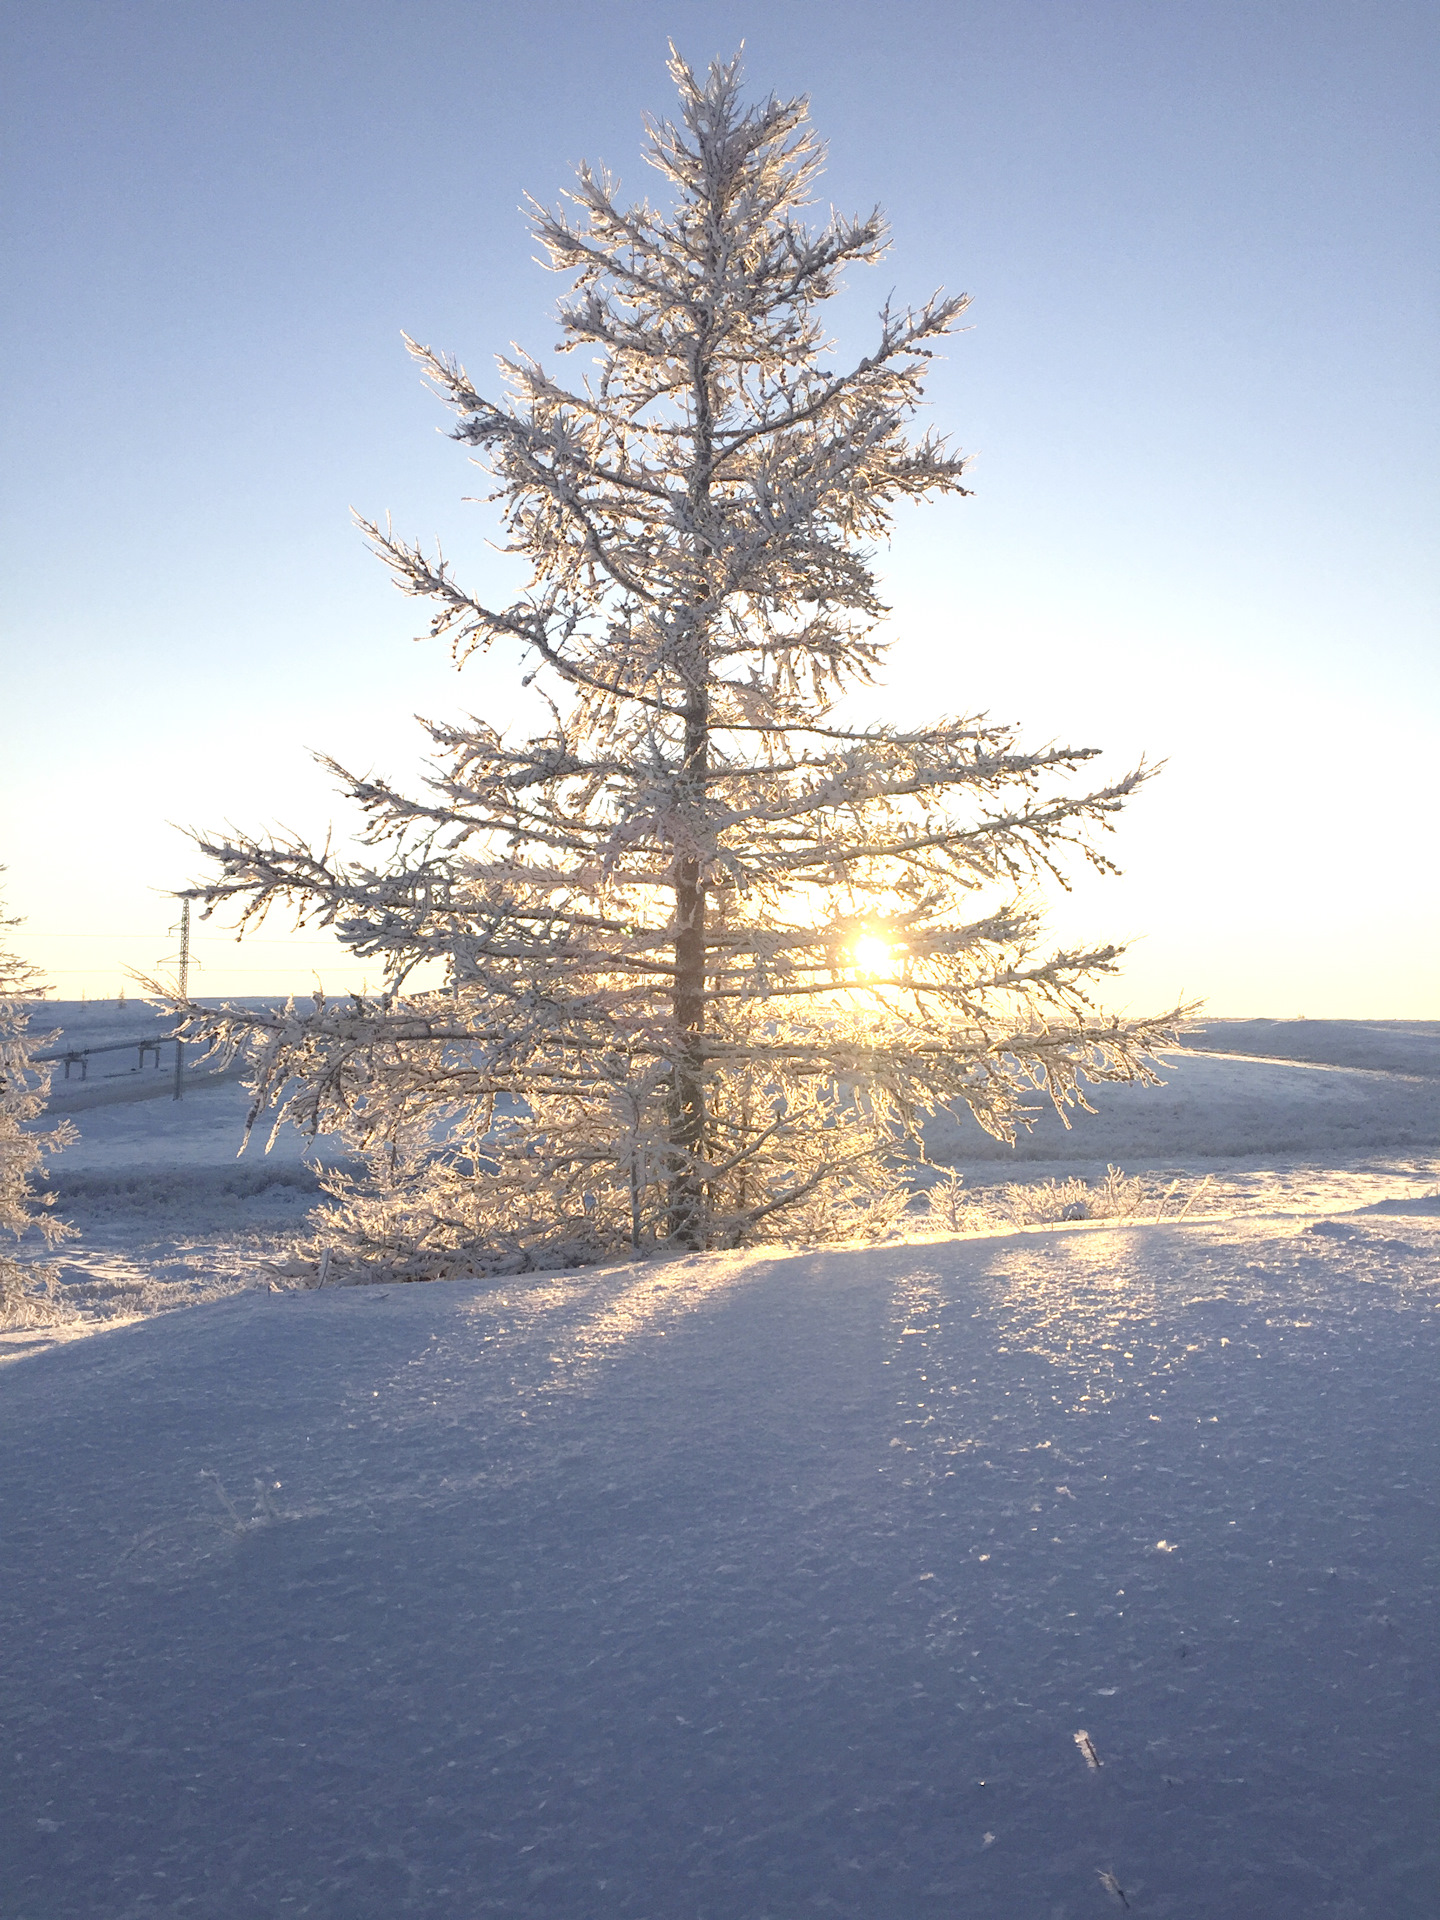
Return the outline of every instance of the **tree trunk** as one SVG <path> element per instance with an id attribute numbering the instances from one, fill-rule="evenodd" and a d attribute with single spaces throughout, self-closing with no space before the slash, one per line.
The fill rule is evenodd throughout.
<path id="1" fill-rule="evenodd" d="M 691 854 L 678 861 L 675 885 L 675 980 L 673 1004 L 678 1050 L 673 1068 L 670 1121 L 672 1168 L 668 1208 L 670 1237 L 679 1244 L 699 1248 L 706 1244 L 705 1197 L 700 1169 L 706 1130 L 703 1035 L 705 1020 L 706 945 L 706 890 L 698 858 Z M 703 688 L 695 688 L 687 711 L 683 786 L 689 790 L 693 816 L 703 802 L 709 731 L 708 701 Z"/>
<path id="2" fill-rule="evenodd" d="M 679 1244 L 699 1248 L 708 1243 L 707 1200 L 701 1169 L 707 1127 L 704 1054 L 707 886 L 697 855 L 684 855 L 677 863 L 675 883 L 675 982 L 673 1006 L 678 1048 L 673 1069 L 670 1120 L 672 1171 L 668 1210 L 670 1237 Z M 690 830 L 698 829 L 706 807 L 710 717 L 708 644 L 704 620 L 698 608 L 685 645 L 684 677 L 686 685 L 684 757 L 680 785 Z M 709 517 L 714 418 L 709 379 L 710 315 L 702 310 L 692 345 L 690 370 L 695 422 L 694 458 L 687 492 L 696 559 L 703 577 L 711 557 Z M 719 262 L 712 252 L 709 268 L 712 281 Z"/>

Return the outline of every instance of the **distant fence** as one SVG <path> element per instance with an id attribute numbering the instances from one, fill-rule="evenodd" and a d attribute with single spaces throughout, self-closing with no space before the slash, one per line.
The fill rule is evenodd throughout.
<path id="1" fill-rule="evenodd" d="M 203 1066 L 213 1050 L 213 1040 L 199 1055 L 187 1072 L 186 1043 L 177 1033 L 153 1033 L 128 1039 L 71 1044 L 32 1057 L 35 1065 L 64 1065 L 64 1082 L 70 1082 L 77 1067 L 81 1084 L 88 1082 L 90 1060 L 96 1056 L 135 1053 L 136 1063 L 127 1074 L 113 1072 L 100 1078 L 93 1091 L 76 1088 L 68 1094 L 62 1088 L 52 1092 L 50 1105 L 56 1112 L 134 1098 L 149 1098 L 158 1090 L 155 1077 L 145 1076 L 147 1060 L 153 1059 L 157 1077 L 162 1065 L 161 1048 L 173 1047 L 173 1098 L 182 1099 L 186 1085 L 237 1078 L 243 1068 L 232 1061 L 230 1069 L 219 1073 Z"/>
<path id="2" fill-rule="evenodd" d="M 34 1064 L 64 1064 L 64 1080 L 70 1080 L 73 1068 L 79 1067 L 81 1080 L 87 1079 L 90 1058 L 102 1054 L 136 1051 L 138 1056 L 135 1071 L 143 1070 L 147 1055 L 153 1055 L 156 1068 L 161 1066 L 160 1049 L 164 1046 L 183 1046 L 175 1035 L 152 1035 L 143 1038 L 64 1047 L 51 1052 L 32 1056 Z"/>

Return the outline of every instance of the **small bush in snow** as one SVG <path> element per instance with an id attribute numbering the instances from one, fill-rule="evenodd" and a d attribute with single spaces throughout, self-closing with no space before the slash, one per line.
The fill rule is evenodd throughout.
<path id="1" fill-rule="evenodd" d="M 1137 1218 L 1146 1213 L 1158 1219 L 1176 1194 L 1178 1182 L 1164 1195 L 1156 1193 L 1144 1180 L 1111 1165 L 1103 1179 L 1092 1186 L 1078 1177 L 966 1190 L 961 1176 L 947 1170 L 925 1193 L 930 1224 L 942 1232 L 988 1231 L 999 1227 L 1049 1224 L 1073 1221 Z M 1188 1198 L 1179 1211 L 1189 1211 Z M 1197 1198 L 1207 1181 L 1191 1197 Z"/>
<path id="2" fill-rule="evenodd" d="M 1137 1213 L 1147 1197 L 1146 1182 L 1110 1165 L 1103 1180 L 1093 1187 L 1078 1177 L 1029 1184 L 1013 1183 L 1005 1185 L 991 1205 L 1013 1224 L 1041 1224 L 1065 1221 L 1126 1218 Z"/>
<path id="3" fill-rule="evenodd" d="M 973 1196 L 964 1189 L 963 1177 L 947 1169 L 927 1191 L 925 1196 L 931 1225 L 943 1232 L 959 1233 L 972 1228 L 976 1223 L 976 1206 Z"/>
<path id="4" fill-rule="evenodd" d="M 53 1215 L 53 1195 L 37 1192 L 35 1182 L 43 1176 L 45 1159 L 77 1137 L 68 1122 L 40 1134 L 25 1127 L 44 1110 L 50 1086 L 49 1068 L 32 1061 L 33 1050 L 55 1035 L 31 1036 L 28 1023 L 39 996 L 39 980 L 35 968 L 0 946 L 0 1231 L 17 1242 L 32 1231 L 52 1247 L 74 1231 Z M 0 1247 L 0 1325 L 36 1324 L 56 1317 L 57 1309 L 49 1296 L 56 1272 L 49 1262 L 18 1258 Z M 20 922 L 0 916 L 0 930 Z"/>

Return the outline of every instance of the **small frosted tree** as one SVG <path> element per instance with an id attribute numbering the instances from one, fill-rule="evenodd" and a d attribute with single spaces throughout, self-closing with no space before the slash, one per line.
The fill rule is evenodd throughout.
<path id="1" fill-rule="evenodd" d="M 1146 774 L 1078 793 L 1070 780 L 1092 749 L 1023 750 L 1012 727 L 961 717 L 910 729 L 846 721 L 840 699 L 875 676 L 885 610 L 869 560 L 898 503 L 963 492 L 964 461 L 935 435 L 909 436 L 927 361 L 965 309 L 963 296 L 881 311 L 874 348 L 852 367 L 837 363 L 821 317 L 846 268 L 876 262 L 887 245 L 881 214 L 806 226 L 822 158 L 800 101 L 742 104 L 737 62 L 697 75 L 674 58 L 680 119 L 650 125 L 646 157 L 665 183 L 667 205 L 623 204 L 609 175 L 582 165 L 567 212 L 534 211 L 540 245 L 572 289 L 559 306 L 563 351 L 590 355 L 592 371 L 567 387 L 530 356 L 500 360 L 504 397 L 488 399 L 451 358 L 409 343 L 490 474 L 511 545 L 531 566 L 529 590 L 499 607 L 469 594 L 443 559 L 362 522 L 404 592 L 434 603 L 430 630 L 463 657 L 494 645 L 512 651 L 545 700 L 542 731 L 510 740 L 481 720 L 428 725 L 437 757 L 419 798 L 329 764 L 367 819 L 360 853 L 349 859 L 294 838 L 197 837 L 219 871 L 202 890 L 210 908 L 238 904 L 244 928 L 284 901 L 385 971 L 381 994 L 268 1015 L 183 1009 L 192 1035 L 251 1047 L 258 1110 L 275 1099 L 304 1127 L 342 1129 L 370 1166 L 367 1179 L 340 1182 L 320 1236 L 342 1271 L 428 1276 L 592 1259 L 626 1248 L 693 1248 L 876 1230 L 905 1197 L 896 1163 L 934 1109 L 967 1107 L 990 1133 L 1011 1138 L 1036 1090 L 1064 1109 L 1089 1081 L 1152 1077 L 1146 1055 L 1164 1023 L 1107 1021 L 1091 1008 L 1089 984 L 1114 968 L 1118 949 L 1045 952 L 1031 886 L 1074 850 L 1108 868 L 1094 841 Z M 415 990 L 416 969 L 438 960 L 444 986 Z"/>
<path id="2" fill-rule="evenodd" d="M 28 1022 L 39 998 L 40 978 L 34 968 L 0 944 L 0 1230 L 14 1244 L 33 1232 L 48 1246 L 53 1246 L 73 1232 L 51 1212 L 54 1197 L 36 1189 L 48 1156 L 75 1138 L 73 1127 L 64 1122 L 42 1134 L 26 1127 L 43 1113 L 49 1091 L 49 1067 L 33 1061 L 34 1049 L 55 1035 L 31 1036 Z M 45 1295 L 57 1276 L 54 1266 L 42 1260 L 19 1258 L 0 1245 L 0 1324 L 24 1324 L 50 1317 L 53 1310 Z M 0 938 L 20 921 L 0 915 Z"/>

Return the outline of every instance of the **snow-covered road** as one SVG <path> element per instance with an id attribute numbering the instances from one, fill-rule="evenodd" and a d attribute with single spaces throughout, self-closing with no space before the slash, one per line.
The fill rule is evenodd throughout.
<path id="1" fill-rule="evenodd" d="M 811 1256 L 725 1256 L 523 1282 L 239 1296 L 49 1348 L 3 1369 L 4 1920 L 130 1920 L 137 1915 L 719 1920 L 815 1915 L 1057 1920 L 1121 1910 L 1193 1920 L 1429 1920 L 1440 1907 L 1440 1688 L 1436 1610 L 1440 1203 L 1411 1200 L 1342 1217 L 1256 1214 L 1155 1226 L 1078 1226 Z"/>

